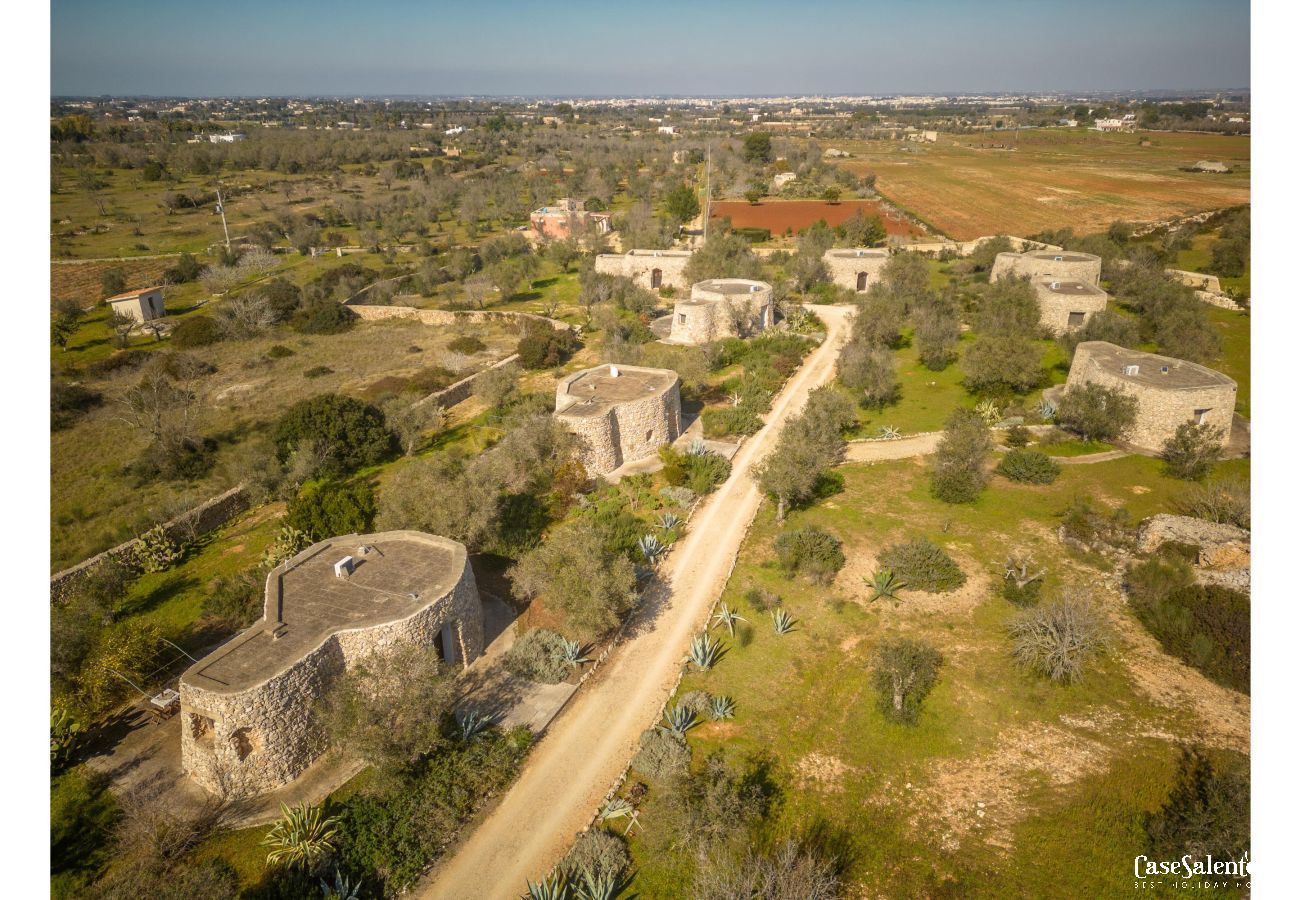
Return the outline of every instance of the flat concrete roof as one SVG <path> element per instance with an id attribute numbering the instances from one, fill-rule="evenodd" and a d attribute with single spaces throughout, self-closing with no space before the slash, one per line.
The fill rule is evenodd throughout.
<path id="1" fill-rule="evenodd" d="M 1035 258 L 1047 260 L 1057 260 L 1058 258 L 1062 261 L 1077 262 L 1099 260 L 1100 257 L 1090 254 L 1075 252 L 1049 251 L 1036 251 L 1029 254 Z"/>
<path id="2" fill-rule="evenodd" d="M 628 251 L 626 255 L 630 256 L 647 257 L 690 257 L 694 251 L 684 250 L 661 250 L 633 249 Z"/>
<path id="3" fill-rule="evenodd" d="M 882 250 L 868 249 L 833 249 L 827 252 L 829 256 L 840 258 L 876 258 L 889 256 L 887 252 Z"/>
<path id="4" fill-rule="evenodd" d="M 1236 387 L 1236 382 L 1222 373 L 1191 362 L 1121 347 L 1105 341 L 1090 341 L 1079 344 L 1076 353 L 1083 349 L 1104 369 L 1123 380 L 1138 384 L 1171 390 L 1184 390 L 1211 387 Z M 1137 374 L 1125 374 L 1125 366 L 1138 366 Z"/>
<path id="5" fill-rule="evenodd" d="M 692 287 L 692 292 L 699 290 L 730 295 L 735 295 L 757 293 L 770 288 L 768 284 L 760 281 L 745 279 L 712 279 L 695 283 Z"/>
<path id="6" fill-rule="evenodd" d="M 662 394 L 678 382 L 678 375 L 674 370 L 606 364 L 578 372 L 568 377 L 564 386 L 564 395 L 576 401 L 558 412 L 564 416 L 583 417 L 603 415 L 615 406 L 631 401 Z"/>
<path id="7" fill-rule="evenodd" d="M 287 670 L 336 632 L 371 627 L 404 619 L 450 592 L 460 579 L 467 558 L 464 546 L 446 538 L 410 531 L 349 535 L 318 542 L 273 570 L 268 576 L 264 619 L 187 669 L 181 681 L 218 693 L 233 694 L 259 684 Z M 342 579 L 334 574 L 334 564 L 348 555 L 355 559 L 352 576 Z"/>
<path id="8" fill-rule="evenodd" d="M 1099 288 L 1092 285 L 1076 281 L 1066 281 L 1047 279 L 1039 279 L 1038 284 L 1052 293 L 1075 295 L 1100 295 L 1106 293 Z"/>

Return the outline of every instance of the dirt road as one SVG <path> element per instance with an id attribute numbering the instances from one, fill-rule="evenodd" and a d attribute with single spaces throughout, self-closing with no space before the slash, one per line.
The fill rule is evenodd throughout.
<path id="1" fill-rule="evenodd" d="M 766 426 L 744 445 L 734 459 L 732 476 L 693 518 L 689 534 L 677 546 L 661 574 L 666 587 L 647 597 L 611 660 L 572 701 L 533 750 L 516 784 L 451 857 L 432 873 L 417 892 L 419 896 L 447 900 L 518 898 L 528 878 L 539 879 L 564 855 L 577 832 L 585 826 L 636 751 L 640 734 L 654 723 L 675 682 L 692 635 L 701 629 L 722 589 L 761 497 L 749 474 L 750 465 L 769 452 L 783 423 L 801 410 L 809 391 L 833 378 L 835 363 L 847 333 L 848 307 L 811 307 L 828 324 L 828 339 L 815 350 L 774 401 Z"/>

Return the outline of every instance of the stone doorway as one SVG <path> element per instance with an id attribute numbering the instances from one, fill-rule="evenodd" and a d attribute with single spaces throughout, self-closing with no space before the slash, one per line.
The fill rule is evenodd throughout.
<path id="1" fill-rule="evenodd" d="M 651 272 L 650 282 L 651 289 L 658 289 L 662 284 L 662 270 L 658 268 L 654 268 Z"/>
<path id="2" fill-rule="evenodd" d="M 860 292 L 867 290 L 868 273 L 864 272 L 858 272 L 856 278 L 856 290 Z"/>

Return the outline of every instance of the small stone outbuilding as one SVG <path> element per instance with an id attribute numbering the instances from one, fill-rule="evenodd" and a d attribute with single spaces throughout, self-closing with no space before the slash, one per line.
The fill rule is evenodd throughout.
<path id="1" fill-rule="evenodd" d="M 1005 252 L 997 254 L 991 273 L 991 280 L 996 281 L 1011 276 L 1028 277 L 1032 280 L 1042 276 L 1063 281 L 1076 281 L 1096 287 L 1100 285 L 1102 261 L 1099 256 L 1082 252 L 1059 250 L 1034 250 L 1021 253 Z"/>
<path id="2" fill-rule="evenodd" d="M 1093 315 L 1104 310 L 1108 300 L 1108 294 L 1096 286 L 1077 281 L 1064 281 L 1048 277 L 1034 279 L 1033 283 L 1040 309 L 1040 324 L 1055 336 L 1083 328 Z"/>
<path id="3" fill-rule="evenodd" d="M 1104 341 L 1088 341 L 1077 346 L 1065 389 L 1092 383 L 1122 390 L 1138 398 L 1137 423 L 1120 437 L 1133 445 L 1150 450 L 1160 450 L 1181 424 L 1189 421 L 1221 428 L 1223 445 L 1227 444 L 1231 434 L 1237 387 L 1235 381 L 1221 373 L 1195 363 L 1124 348 Z"/>
<path id="4" fill-rule="evenodd" d="M 627 463 L 655 455 L 660 445 L 673 442 L 681 433 L 680 379 L 676 372 L 666 369 L 606 364 L 574 373 L 561 380 L 557 387 L 555 417 L 580 439 L 582 461 L 589 474 L 600 477 Z"/>
<path id="5" fill-rule="evenodd" d="M 626 277 L 647 290 L 657 290 L 662 287 L 669 287 L 685 291 L 689 286 L 684 273 L 693 252 L 689 250 L 656 250 L 634 249 L 622 254 L 599 254 L 595 262 L 595 270 L 601 273 Z"/>
<path id="6" fill-rule="evenodd" d="M 107 298 L 105 302 L 110 305 L 114 313 L 130 317 L 140 324 L 166 316 L 162 286 L 156 286 L 134 291 L 130 291 Z"/>
<path id="7" fill-rule="evenodd" d="M 484 651 L 483 617 L 477 587 L 464 545 L 449 539 L 410 530 L 335 537 L 315 544 L 274 568 L 266 579 L 264 615 L 259 622 L 188 668 L 180 679 L 182 769 L 192 780 L 213 793 L 248 797 L 270 792 L 300 776 L 328 747 L 313 708 L 339 675 L 362 660 L 406 646 L 434 647 L 448 663 L 465 666 Z"/>
<path id="8" fill-rule="evenodd" d="M 832 282 L 838 286 L 857 292 L 865 292 L 871 284 L 879 282 L 890 255 L 887 250 L 866 248 L 829 249 L 822 258 L 829 272 Z"/>
<path id="9" fill-rule="evenodd" d="M 692 285 L 690 298 L 678 301 L 674 306 L 669 339 L 673 343 L 702 344 L 728 337 L 743 337 L 771 326 L 775 320 L 771 285 L 761 281 L 735 278 L 724 278 L 698 282 Z"/>

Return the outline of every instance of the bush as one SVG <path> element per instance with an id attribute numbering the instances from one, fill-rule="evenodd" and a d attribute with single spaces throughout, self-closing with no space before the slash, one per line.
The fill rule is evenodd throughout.
<path id="1" fill-rule="evenodd" d="M 580 835 L 567 855 L 558 867 L 561 874 L 575 881 L 586 875 L 595 881 L 616 881 L 631 863 L 625 840 L 602 828 L 592 828 Z"/>
<path id="2" fill-rule="evenodd" d="M 284 345 L 275 344 L 268 349 L 266 356 L 271 359 L 280 359 L 296 355 L 294 350 Z"/>
<path id="3" fill-rule="evenodd" d="M 331 481 L 305 483 L 295 497 L 289 501 L 285 524 L 309 535 L 313 541 L 332 537 L 369 531 L 373 523 L 376 509 L 374 493 L 369 483 L 364 481 L 348 484 Z"/>
<path id="4" fill-rule="evenodd" d="M 1070 683 L 1080 680 L 1090 661 L 1107 647 L 1107 630 L 1104 615 L 1092 601 L 1079 592 L 1070 592 L 1053 601 L 1025 611 L 1014 618 L 1007 627 L 1013 643 L 1013 656 L 1020 665 L 1054 681 Z"/>
<path id="5" fill-rule="evenodd" d="M 1205 478 L 1222 455 L 1223 430 L 1207 424 L 1201 425 L 1191 422 L 1184 422 L 1178 426 L 1174 435 L 1165 442 L 1161 454 L 1167 472 L 1175 477 L 1187 480 L 1198 481 Z"/>
<path id="6" fill-rule="evenodd" d="M 1159 603 L 1172 592 L 1194 583 L 1195 577 L 1189 562 L 1176 554 L 1159 553 L 1149 558 L 1131 565 L 1125 571 L 1125 587 L 1133 604 L 1147 606 Z"/>
<path id="7" fill-rule="evenodd" d="M 632 761 L 632 768 L 654 779 L 668 779 L 683 775 L 688 771 L 691 758 L 691 752 L 683 738 L 658 728 L 651 728 L 642 734 L 640 741 L 640 748 Z"/>
<path id="8" fill-rule="evenodd" d="M 1085 497 L 1075 497 L 1064 512 L 1061 532 L 1063 540 L 1080 544 L 1089 549 L 1101 551 L 1111 548 L 1126 549 L 1132 547 L 1135 541 L 1134 530 L 1127 509 L 1097 510 Z"/>
<path id="9" fill-rule="evenodd" d="M 1180 513 L 1214 522 L 1231 525 L 1250 530 L 1250 486 L 1244 479 L 1231 478 L 1212 481 L 1205 485 L 1194 485 L 1175 502 Z"/>
<path id="10" fill-rule="evenodd" d="M 381 462 L 393 452 L 395 445 L 394 436 L 386 429 L 382 412 L 374 406 L 352 398 L 334 394 L 324 394 L 295 403 L 280 417 L 272 434 L 280 461 L 285 463 L 296 449 L 309 450 L 321 456 L 320 473 L 333 476 L 349 473 L 361 467 Z"/>
<path id="11" fill-rule="evenodd" d="M 1194 667 L 1219 684 L 1250 694 L 1250 602 L 1246 595 L 1224 587 L 1191 583 L 1177 586 L 1176 563 L 1166 560 L 1164 570 L 1158 574 L 1152 561 L 1130 571 L 1130 598 L 1138 618 L 1157 639 L 1166 651 Z"/>
<path id="12" fill-rule="evenodd" d="M 940 547 L 926 539 L 921 538 L 888 547 L 879 555 L 878 568 L 887 569 L 903 580 L 909 589 L 933 593 L 941 593 L 956 589 L 965 583 L 966 577 L 952 558 Z"/>
<path id="13" fill-rule="evenodd" d="M 1038 604 L 1041 596 L 1042 584 L 1041 579 L 1037 579 L 1021 584 L 1015 579 L 1011 577 L 1005 577 L 1001 588 L 1002 596 L 1012 604 L 1021 607 L 1032 607 Z"/>
<path id="14" fill-rule="evenodd" d="M 448 345 L 448 349 L 453 352 L 461 354 L 470 355 L 478 353 L 487 349 L 487 345 L 479 338 L 471 335 L 463 335 L 452 340 Z"/>
<path id="15" fill-rule="evenodd" d="M 519 355 L 521 365 L 528 369 L 552 368 L 561 364 L 577 349 L 577 341 L 571 331 L 555 329 L 546 323 L 530 323 L 526 332 L 517 345 L 516 351 Z"/>
<path id="16" fill-rule="evenodd" d="M 246 628 L 260 617 L 264 608 L 264 583 L 261 570 L 254 568 L 234 575 L 219 577 L 212 585 L 203 601 L 202 610 L 205 616 L 221 620 L 233 628 Z"/>
<path id="17" fill-rule="evenodd" d="M 80 385 L 56 379 L 51 379 L 51 430 L 58 430 L 69 427 L 82 415 L 101 404 L 103 400 L 103 394 Z"/>
<path id="18" fill-rule="evenodd" d="M 1058 425 L 1089 441 L 1111 441 L 1118 437 L 1136 422 L 1138 406 L 1137 398 L 1121 390 L 1093 383 L 1070 387 L 1061 398 L 1057 408 L 1056 421 Z"/>
<path id="19" fill-rule="evenodd" d="M 688 454 L 682 457 L 681 464 L 684 474 L 684 484 L 698 495 L 706 495 L 712 492 L 730 476 L 731 464 L 726 458 L 714 453 L 704 453 L 702 454 Z"/>
<path id="20" fill-rule="evenodd" d="M 946 424 L 943 436 L 936 450 L 932 467 L 931 493 L 935 498 L 948 503 L 973 502 L 985 488 L 989 477 L 985 467 L 985 459 L 992 445 L 987 426 L 974 410 L 960 409 L 952 414 Z"/>
<path id="21" fill-rule="evenodd" d="M 878 694 L 880 708 L 889 720 L 905 724 L 915 724 L 922 703 L 937 681 L 943 658 L 937 650 L 925 643 L 904 638 L 893 638 L 881 642 L 873 656 L 872 683 Z"/>
<path id="22" fill-rule="evenodd" d="M 503 666 L 513 674 L 526 679 L 542 683 L 553 684 L 561 682 L 573 671 L 573 666 L 564 659 L 564 638 L 556 632 L 535 628 L 528 631 L 512 645 L 503 658 Z"/>
<path id="23" fill-rule="evenodd" d="M 750 405 L 742 405 L 705 409 L 702 414 L 704 437 L 715 438 L 737 435 L 751 435 L 757 433 L 762 427 L 763 423 L 756 411 Z"/>
<path id="24" fill-rule="evenodd" d="M 176 324 L 171 333 L 171 341 L 174 346 L 186 349 L 214 344 L 221 340 L 221 332 L 217 322 L 211 317 L 206 315 L 186 317 Z"/>
<path id="25" fill-rule="evenodd" d="M 841 542 L 831 534 L 813 525 L 804 528 L 783 530 L 775 539 L 774 546 L 779 565 L 789 574 L 806 576 L 816 583 L 828 584 L 843 566 L 845 561 Z"/>
<path id="26" fill-rule="evenodd" d="M 1200 748 L 1183 748 L 1176 782 L 1161 808 L 1145 816 L 1143 824 L 1148 840 L 1148 850 L 1155 859 L 1178 859 L 1189 853 L 1195 860 L 1211 855 L 1217 860 L 1238 860 L 1248 853 L 1250 844 L 1250 760 L 1246 755 L 1230 751 L 1221 753 L 1219 764 L 1215 765 L 1206 751 Z"/>
<path id="27" fill-rule="evenodd" d="M 136 570 L 143 573 L 156 573 L 165 571 L 177 563 L 183 557 L 183 548 L 169 537 L 164 527 L 160 524 L 153 527 L 140 536 L 129 548 L 128 555 L 130 565 Z"/>
<path id="28" fill-rule="evenodd" d="M 1023 448 L 1030 442 L 1030 432 L 1026 427 L 1020 424 L 1016 424 L 1007 429 L 1005 437 L 1007 445 L 1016 448 Z"/>
<path id="29" fill-rule="evenodd" d="M 301 333 L 323 335 L 341 333 L 348 330 L 355 324 L 356 318 L 353 313 L 341 304 L 329 299 L 321 299 L 302 306 L 291 317 L 290 324 L 293 329 Z"/>
<path id="30" fill-rule="evenodd" d="M 1037 450 L 1013 449 L 1004 455 L 995 471 L 1000 474 L 1016 482 L 1038 484 L 1049 484 L 1055 481 L 1061 472 L 1060 465 L 1047 455 Z"/>
<path id="31" fill-rule="evenodd" d="M 321 377 L 334 373 L 333 369 L 327 366 L 322 365 L 306 369 L 303 373 L 304 377 L 310 379 Z"/>

